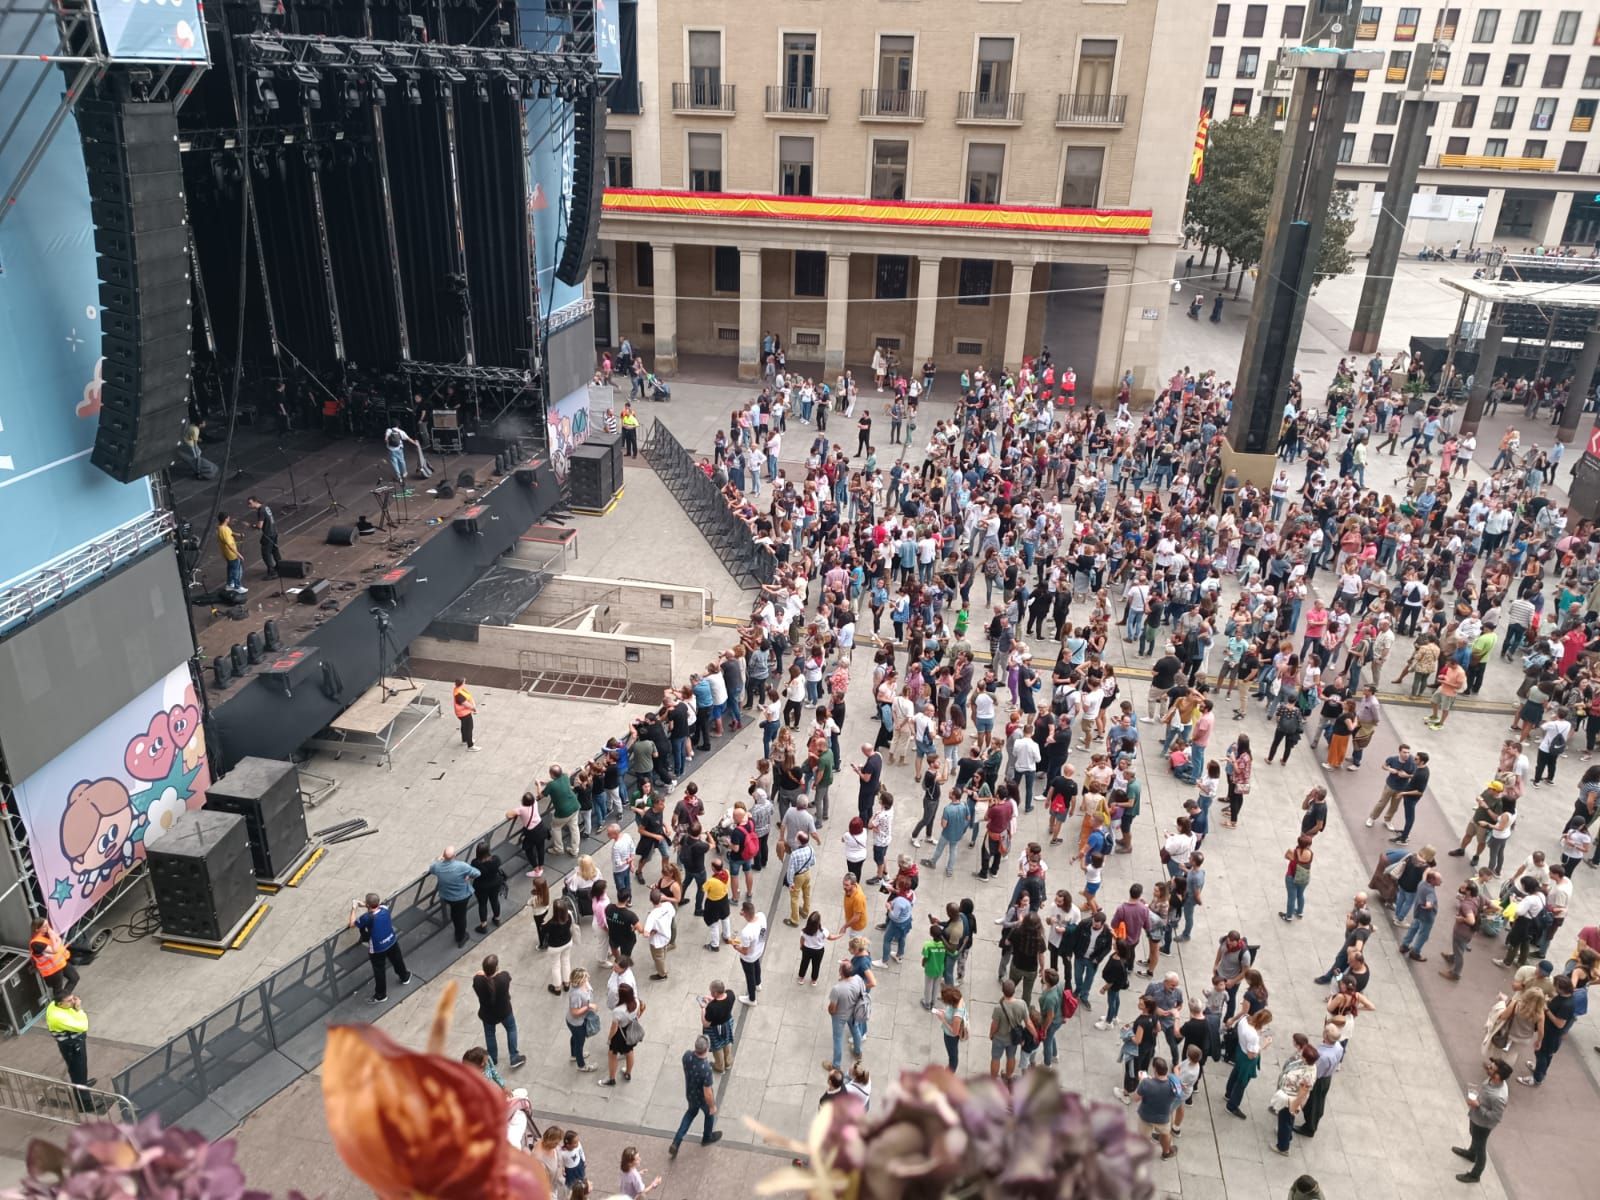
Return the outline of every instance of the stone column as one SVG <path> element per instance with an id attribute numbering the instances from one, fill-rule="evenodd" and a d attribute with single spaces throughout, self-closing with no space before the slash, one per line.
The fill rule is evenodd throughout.
<path id="1" fill-rule="evenodd" d="M 1597 320 L 1589 329 L 1576 362 L 1558 432 L 1559 442 L 1570 444 L 1574 441 L 1583 415 L 1592 380 L 1597 366 L 1600 362 L 1600 320 Z"/>
<path id="2" fill-rule="evenodd" d="M 846 350 L 850 257 L 849 253 L 829 252 L 827 256 L 824 368 L 830 375 L 842 372 L 846 364 Z"/>
<path id="3" fill-rule="evenodd" d="M 1033 261 L 1013 261 L 1012 266 L 1010 302 L 1006 334 L 1003 364 L 1006 369 L 1013 370 L 1019 368 L 1026 353 L 1026 341 L 1032 285 Z"/>
<path id="4" fill-rule="evenodd" d="M 1491 316 L 1479 346 L 1478 359 L 1474 374 L 1473 386 L 1468 395 L 1460 426 L 1461 434 L 1476 434 L 1481 423 L 1489 391 L 1496 376 L 1496 366 L 1505 332 L 1504 326 L 1496 321 L 1495 314 L 1491 311 Z"/>
<path id="5" fill-rule="evenodd" d="M 1571 192 L 1558 192 L 1551 197 L 1551 207 L 1539 243 L 1543 245 L 1552 247 L 1561 245 L 1563 236 L 1570 212 L 1573 197 Z"/>
<path id="6" fill-rule="evenodd" d="M 940 258 L 919 258 L 918 263 L 915 326 L 915 332 L 911 360 L 908 366 L 914 371 L 920 370 L 922 364 L 935 356 L 936 317 L 939 286 Z"/>
<path id="7" fill-rule="evenodd" d="M 1133 364 L 1124 362 L 1126 348 L 1141 337 L 1142 307 L 1137 300 L 1146 298 L 1142 290 L 1131 286 L 1135 275 L 1134 262 L 1110 264 L 1106 270 L 1093 379 L 1088 381 L 1080 370 L 1078 384 L 1080 403 L 1091 399 L 1102 404 L 1112 404 L 1116 396 L 1122 371 Z"/>
<path id="8" fill-rule="evenodd" d="M 1476 225 L 1476 232 L 1472 241 L 1472 246 L 1482 243 L 1486 245 L 1494 245 L 1495 233 L 1499 221 L 1505 193 L 1504 188 L 1492 188 L 1487 192 L 1483 211 Z"/>
<path id="9" fill-rule="evenodd" d="M 654 317 L 655 333 L 654 370 L 657 375 L 668 376 L 675 374 L 678 366 L 677 337 L 677 292 L 675 248 L 673 244 L 662 244 L 651 242 L 654 283 Z"/>
<path id="10" fill-rule="evenodd" d="M 740 247 L 739 338 L 738 376 L 744 379 L 753 379 L 761 377 L 763 369 L 760 350 L 762 333 L 761 322 L 761 249 Z"/>

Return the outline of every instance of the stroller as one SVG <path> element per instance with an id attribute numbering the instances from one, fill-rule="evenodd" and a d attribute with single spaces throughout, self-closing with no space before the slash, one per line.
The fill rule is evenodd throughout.
<path id="1" fill-rule="evenodd" d="M 669 402 L 671 398 L 671 391 L 669 385 L 658 379 L 653 373 L 646 375 L 643 391 L 645 398 L 657 402 Z"/>

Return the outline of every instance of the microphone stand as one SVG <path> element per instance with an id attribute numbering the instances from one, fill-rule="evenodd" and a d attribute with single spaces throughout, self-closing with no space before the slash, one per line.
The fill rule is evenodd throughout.
<path id="1" fill-rule="evenodd" d="M 286 507 L 285 512 L 296 512 L 301 505 L 298 495 L 297 484 L 293 468 L 291 457 L 281 445 L 277 447 L 278 452 L 283 459 L 291 482 L 291 503 Z"/>

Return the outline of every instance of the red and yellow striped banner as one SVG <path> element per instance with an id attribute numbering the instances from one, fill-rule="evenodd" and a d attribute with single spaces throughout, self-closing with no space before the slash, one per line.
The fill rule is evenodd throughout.
<path id="1" fill-rule="evenodd" d="M 622 215 L 722 218 L 909 226 L 932 226 L 1041 233 L 1148 237 L 1151 231 L 1151 210 L 1113 209 L 1083 209 L 857 199 L 836 197 L 795 197 L 759 194 L 706 193 L 608 188 L 603 197 L 604 212 Z"/>

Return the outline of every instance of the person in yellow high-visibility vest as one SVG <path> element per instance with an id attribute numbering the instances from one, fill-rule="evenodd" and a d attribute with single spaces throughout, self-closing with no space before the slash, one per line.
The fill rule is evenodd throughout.
<path id="1" fill-rule="evenodd" d="M 630 402 L 624 404 L 620 419 L 620 424 L 623 437 L 625 457 L 638 457 L 638 435 L 639 419 Z"/>
<path id="2" fill-rule="evenodd" d="M 468 751 L 478 751 L 473 739 L 474 715 L 477 709 L 474 697 L 468 689 L 464 678 L 458 678 L 455 682 L 453 693 L 454 712 L 460 723 L 461 739 Z"/>
<path id="3" fill-rule="evenodd" d="M 67 1068 L 69 1079 L 76 1089 L 90 1089 L 97 1081 L 89 1075 L 87 1044 L 89 1021 L 77 995 L 69 995 L 53 1001 L 46 1008 L 46 1027 L 56 1042 Z M 91 1098 L 81 1092 L 76 1095 L 76 1104 L 80 1111 L 89 1111 L 94 1107 Z"/>

